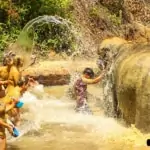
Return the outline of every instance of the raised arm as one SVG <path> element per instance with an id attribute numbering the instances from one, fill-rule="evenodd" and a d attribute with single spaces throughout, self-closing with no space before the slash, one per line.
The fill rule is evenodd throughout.
<path id="1" fill-rule="evenodd" d="M 4 80 L 6 81 L 0 81 L 0 85 L 11 84 L 13 84 L 13 81 L 9 80 Z"/>
<path id="2" fill-rule="evenodd" d="M 82 77 L 83 82 L 87 83 L 88 84 L 94 84 L 99 82 L 100 81 L 101 81 L 105 74 L 105 71 L 103 71 L 99 76 L 93 79 L 88 79 L 84 77 Z"/>

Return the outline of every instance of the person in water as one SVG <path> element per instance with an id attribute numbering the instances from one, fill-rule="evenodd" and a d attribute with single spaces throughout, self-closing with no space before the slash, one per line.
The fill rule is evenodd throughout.
<path id="1" fill-rule="evenodd" d="M 105 70 L 103 70 L 103 71 L 98 77 L 94 78 L 94 71 L 90 68 L 85 68 L 83 72 L 81 77 L 78 79 L 77 80 L 74 85 L 74 87 L 76 98 L 76 109 L 75 107 L 76 112 L 79 112 L 91 114 L 92 113 L 88 106 L 87 101 L 87 85 L 89 84 L 93 84 L 97 83 L 102 80 L 103 76 L 104 78 Z"/>
<path id="2" fill-rule="evenodd" d="M 19 80 L 16 87 L 15 86 L 16 90 L 17 92 L 18 90 L 19 96 L 18 98 L 12 97 L 11 98 L 12 100 L 18 102 L 20 98 L 27 89 L 26 84 L 27 83 L 23 80 Z M 12 120 L 11 118 L 11 120 L 15 126 L 19 126 L 20 124 L 20 108 L 15 108 L 13 109 L 12 109 L 10 113 L 11 113 Z"/>
<path id="3" fill-rule="evenodd" d="M 29 78 L 25 77 L 25 78 L 20 79 L 17 84 L 15 88 L 16 90 L 17 92 L 18 90 L 19 96 L 18 98 L 12 97 L 11 98 L 13 101 L 18 102 L 19 102 L 19 101 L 22 96 L 27 90 L 29 86 Z M 11 120 L 15 126 L 21 125 L 20 124 L 20 108 L 13 108 L 15 109 L 11 110 L 11 115 L 13 118 L 13 120 Z"/>
<path id="4" fill-rule="evenodd" d="M 15 107 L 16 103 L 16 101 L 12 102 L 11 104 L 7 104 L 1 100 L 0 103 L 0 150 L 6 150 L 6 136 L 5 129 L 7 129 L 12 136 L 13 134 L 13 127 L 7 123 L 7 119 L 6 116 L 7 112 L 11 110 L 11 109 Z"/>
<path id="5" fill-rule="evenodd" d="M 25 77 L 18 81 L 17 86 L 15 87 L 18 92 L 20 93 L 19 96 L 20 94 L 19 98 L 12 97 L 12 100 L 16 101 L 17 103 L 19 100 L 28 89 L 29 87 L 34 86 L 36 85 L 36 81 L 35 81 L 31 78 L 27 76 L 28 77 Z M 15 108 L 11 111 L 13 118 L 13 120 L 12 121 L 15 126 L 18 126 L 20 123 L 20 108 Z"/>

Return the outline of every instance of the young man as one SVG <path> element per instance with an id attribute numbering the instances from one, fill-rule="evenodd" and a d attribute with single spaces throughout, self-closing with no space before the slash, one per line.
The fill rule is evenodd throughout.
<path id="1" fill-rule="evenodd" d="M 87 104 L 87 85 L 89 84 L 93 84 L 97 83 L 102 80 L 103 77 L 105 73 L 105 71 L 102 72 L 98 77 L 94 78 L 94 73 L 92 69 L 90 68 L 85 68 L 82 74 L 81 78 L 80 78 L 75 82 L 74 87 L 76 98 L 76 111 L 78 112 L 87 113 L 91 113 Z"/>

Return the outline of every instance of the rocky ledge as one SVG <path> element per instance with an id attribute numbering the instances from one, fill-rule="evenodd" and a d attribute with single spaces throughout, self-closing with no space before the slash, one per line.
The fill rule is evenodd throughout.
<path id="1" fill-rule="evenodd" d="M 44 86 L 57 85 L 64 85 L 69 83 L 70 79 L 71 72 L 72 73 L 76 71 L 81 72 L 85 67 L 89 67 L 93 68 L 93 69 L 97 67 L 95 61 L 91 62 L 78 61 L 74 62 L 70 61 L 43 61 L 41 62 L 40 62 L 31 67 L 27 68 L 23 73 L 24 76 L 29 75 L 31 76 L 41 84 L 46 85 Z"/>

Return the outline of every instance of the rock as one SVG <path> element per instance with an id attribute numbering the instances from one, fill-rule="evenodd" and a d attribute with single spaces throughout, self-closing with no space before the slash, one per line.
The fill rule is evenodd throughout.
<path id="1" fill-rule="evenodd" d="M 41 84 L 46 85 L 44 86 L 57 85 L 64 85 L 69 83 L 70 81 L 70 77 L 71 73 L 76 72 L 74 71 L 82 72 L 85 67 L 97 68 L 96 63 L 96 61 L 90 62 L 78 61 L 74 62 L 70 61 L 42 61 L 44 62 L 39 62 L 39 63 L 33 66 L 28 68 L 23 71 L 23 76 L 29 75 L 39 82 Z"/>

